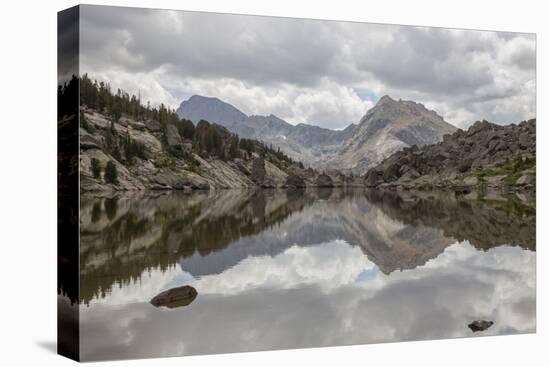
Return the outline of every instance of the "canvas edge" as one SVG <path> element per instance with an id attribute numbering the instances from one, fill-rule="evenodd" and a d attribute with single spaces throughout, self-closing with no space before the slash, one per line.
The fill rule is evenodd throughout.
<path id="1" fill-rule="evenodd" d="M 72 78 L 79 75 L 80 15 L 80 5 L 60 11 L 57 15 L 57 69 L 58 74 L 57 81 L 58 99 L 57 152 L 58 156 L 57 169 L 58 206 L 57 211 L 57 321 L 57 353 L 68 358 L 79 361 L 80 353 L 79 300 L 80 302 L 79 279 L 79 186 L 79 86 L 78 78 Z M 65 93 L 59 91 L 64 84 L 69 86 Z"/>

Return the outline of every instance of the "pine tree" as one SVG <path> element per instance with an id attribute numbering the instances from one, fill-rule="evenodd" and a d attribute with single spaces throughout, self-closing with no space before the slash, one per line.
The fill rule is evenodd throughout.
<path id="1" fill-rule="evenodd" d="M 95 179 L 100 179 L 101 175 L 101 165 L 100 161 L 96 158 L 92 158 L 91 161 L 91 168 L 92 174 Z"/>
<path id="2" fill-rule="evenodd" d="M 118 184 L 118 175 L 117 168 L 113 161 L 109 161 L 105 167 L 104 178 L 107 183 L 116 184 Z"/>
<path id="3" fill-rule="evenodd" d="M 231 159 L 240 158 L 239 139 L 237 135 L 232 135 L 230 140 L 229 147 L 229 158 Z"/>

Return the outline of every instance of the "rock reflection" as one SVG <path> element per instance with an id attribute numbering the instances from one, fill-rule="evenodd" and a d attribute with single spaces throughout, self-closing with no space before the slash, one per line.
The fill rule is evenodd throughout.
<path id="1" fill-rule="evenodd" d="M 414 226 L 425 226 L 442 229 L 445 236 L 459 241 L 467 240 L 479 249 L 488 249 L 495 246 L 504 244 L 521 246 L 526 249 L 535 250 L 536 236 L 535 199 L 512 194 L 504 196 L 496 192 L 489 192 L 482 196 L 467 197 L 451 195 L 443 192 L 404 192 L 373 190 L 366 190 L 366 196 L 371 203 L 379 207 L 389 216 Z"/>
<path id="2" fill-rule="evenodd" d="M 301 210 L 306 203 L 307 197 L 289 199 L 284 195 L 276 195 L 272 192 L 254 191 L 232 191 L 228 190 L 214 193 L 200 193 L 189 195 L 176 193 L 171 195 L 132 197 L 121 197 L 116 200 L 97 198 L 81 198 L 81 302 L 88 303 L 93 297 L 105 297 L 114 284 L 126 284 L 139 278 L 143 271 L 159 268 L 164 271 L 175 265 L 180 257 L 186 257 L 196 254 L 203 256 L 224 248 L 237 239 L 255 234 L 285 219 L 293 212 Z"/>
<path id="3" fill-rule="evenodd" d="M 150 302 L 153 306 L 158 307 L 176 308 L 186 306 L 190 304 L 197 297 L 197 293 L 196 289 L 187 285 L 182 287 L 172 288 L 164 291 L 152 298 Z"/>
<path id="4" fill-rule="evenodd" d="M 115 199 L 83 198 L 81 204 L 81 302 L 88 303 L 93 299 L 107 296 L 113 286 L 123 286 L 139 279 L 143 272 L 155 269 L 165 271 L 176 266 L 196 277 L 220 273 L 234 266 L 249 256 L 276 255 L 295 245 L 305 247 L 340 240 L 358 248 L 387 275 L 397 270 L 413 269 L 438 256 L 452 243 L 467 240 L 481 250 L 504 244 L 518 245 L 529 250 L 535 250 L 535 230 L 534 209 L 519 199 L 470 199 L 447 194 L 403 193 L 377 191 L 317 189 L 293 191 L 265 190 L 206 192 L 189 195 L 181 194 L 135 197 L 120 197 Z"/>

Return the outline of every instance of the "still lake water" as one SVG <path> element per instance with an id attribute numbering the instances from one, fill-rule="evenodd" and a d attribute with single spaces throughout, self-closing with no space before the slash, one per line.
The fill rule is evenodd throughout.
<path id="1" fill-rule="evenodd" d="M 85 360 L 152 357 L 357 344 L 535 332 L 536 323 L 535 302 L 535 207 L 526 205 L 523 197 L 458 198 L 451 194 L 396 194 L 377 191 L 328 189 L 309 191 L 227 191 L 117 198 L 113 199 L 81 198 L 81 358 Z M 162 291 L 185 285 L 193 286 L 199 294 L 189 305 L 175 308 L 155 307 L 148 301 Z M 473 333 L 467 325 L 478 318 L 493 321 L 493 325 L 483 332 Z"/>

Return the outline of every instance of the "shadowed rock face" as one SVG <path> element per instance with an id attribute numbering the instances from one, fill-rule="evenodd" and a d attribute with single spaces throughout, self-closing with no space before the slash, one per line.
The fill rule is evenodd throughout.
<path id="1" fill-rule="evenodd" d="M 95 298 L 105 297 L 116 284 L 126 284 L 140 278 L 147 269 L 167 270 L 177 265 L 193 276 L 216 274 L 231 268 L 250 256 L 275 256 L 294 246 L 306 247 L 337 240 L 358 248 L 386 274 L 405 269 L 413 269 L 438 256 L 451 244 L 464 239 L 481 250 L 504 244 L 520 246 L 527 249 L 535 250 L 535 227 L 534 212 L 527 199 L 499 197 L 469 198 L 446 194 L 410 193 L 402 194 L 377 190 L 344 190 L 335 188 L 310 190 L 230 190 L 218 192 L 134 197 L 123 197 L 108 199 L 83 197 L 81 204 L 81 302 L 86 303 Z"/>
<path id="2" fill-rule="evenodd" d="M 284 187 L 301 189 L 306 187 L 305 181 L 299 176 L 294 174 L 292 174 L 287 177 Z"/>
<path id="3" fill-rule="evenodd" d="M 153 306 L 158 307 L 176 308 L 189 305 L 196 298 L 197 294 L 196 289 L 190 286 L 186 285 L 181 287 L 169 289 L 160 293 L 156 296 L 152 298 L 150 302 Z"/>

